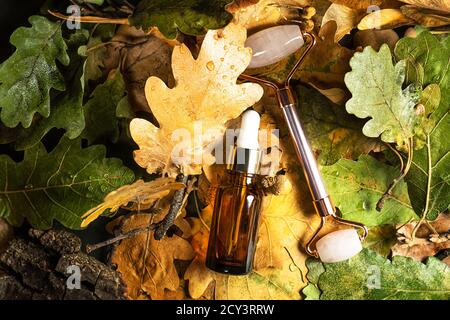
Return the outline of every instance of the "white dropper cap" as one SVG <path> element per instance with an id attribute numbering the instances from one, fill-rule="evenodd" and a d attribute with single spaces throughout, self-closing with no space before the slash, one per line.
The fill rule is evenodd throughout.
<path id="1" fill-rule="evenodd" d="M 355 229 L 345 229 L 332 232 L 326 235 L 316 242 L 316 246 L 319 256 L 322 262 L 328 263 L 332 263 L 342 261 L 349 259 L 359 253 L 362 249 L 361 241 L 357 232 Z"/>
<path id="2" fill-rule="evenodd" d="M 249 110 L 245 112 L 244 111 L 241 122 L 241 126 L 237 140 L 236 144 L 238 148 L 253 149 L 259 149 L 258 134 L 260 122 L 260 116 L 255 110 Z"/>

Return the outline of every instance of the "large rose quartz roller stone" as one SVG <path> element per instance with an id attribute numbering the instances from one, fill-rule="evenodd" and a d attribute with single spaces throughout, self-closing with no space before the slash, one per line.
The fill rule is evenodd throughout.
<path id="1" fill-rule="evenodd" d="M 253 51 L 253 56 L 248 68 L 257 68 L 273 64 L 292 54 L 301 48 L 304 44 L 304 41 L 299 25 L 282 25 L 265 29 L 249 36 L 245 44 L 246 47 L 251 47 Z"/>
<path id="2" fill-rule="evenodd" d="M 317 241 L 316 246 L 317 251 L 322 262 L 327 263 L 333 263 L 343 261 L 349 259 L 359 253 L 362 249 L 361 241 L 357 232 L 355 229 L 346 229 L 332 232 L 326 235 Z"/>

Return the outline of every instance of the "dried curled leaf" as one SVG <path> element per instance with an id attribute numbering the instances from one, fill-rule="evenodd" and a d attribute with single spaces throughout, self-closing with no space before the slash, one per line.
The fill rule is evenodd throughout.
<path id="1" fill-rule="evenodd" d="M 399 0 L 401 1 L 408 4 L 413 5 L 424 8 L 433 9 L 448 12 L 450 12 L 450 2 L 447 0 Z"/>
<path id="2" fill-rule="evenodd" d="M 145 88 L 146 96 L 153 114 L 159 123 L 159 128 L 144 119 L 134 119 L 130 125 L 131 135 L 140 148 L 134 154 L 136 162 L 150 173 L 162 171 L 172 176 L 176 175 L 180 170 L 186 174 L 201 174 L 202 161 L 193 161 L 192 156 L 202 156 L 205 147 L 222 135 L 225 129 L 225 123 L 229 120 L 235 118 L 247 108 L 262 98 L 263 90 L 259 84 L 248 83 L 237 85 L 236 80 L 245 69 L 251 60 L 251 48 L 243 48 L 246 37 L 246 29 L 231 23 L 225 29 L 216 31 L 209 31 L 205 37 L 198 58 L 194 59 L 188 48 L 183 44 L 174 48 L 172 59 L 172 67 L 176 84 L 174 88 L 168 88 L 161 79 L 154 77 L 149 78 Z M 172 136 L 176 130 L 189 138 L 178 142 L 173 140 Z M 172 154 L 175 146 L 184 157 L 175 163 Z M 202 132 L 194 128 L 197 121 L 201 124 Z"/>
<path id="3" fill-rule="evenodd" d="M 179 236 L 165 237 L 161 240 L 154 240 L 153 231 L 148 234 L 144 232 L 130 238 L 122 240 L 119 245 L 113 252 L 111 259 L 112 264 L 117 265 L 117 269 L 121 274 L 124 281 L 127 285 L 128 296 L 132 299 L 145 299 L 149 297 L 154 300 L 165 298 L 165 290 L 175 291 L 179 288 L 180 282 L 179 277 L 174 262 L 175 259 L 180 260 L 191 260 L 194 256 L 193 250 L 189 242 Z M 123 233 L 129 232 L 133 230 L 150 226 L 152 217 L 147 214 L 137 214 L 129 217 L 123 221 L 120 230 Z M 147 235 L 149 240 L 147 249 Z"/>
<path id="4" fill-rule="evenodd" d="M 335 36 L 334 41 L 337 42 L 343 38 L 347 34 L 356 26 L 359 20 L 360 16 L 357 10 L 348 7 L 343 5 L 333 3 L 327 10 L 322 20 L 322 25 L 325 25 L 328 21 L 333 20 L 337 22 L 337 28 Z"/>
<path id="5" fill-rule="evenodd" d="M 420 24 L 427 27 L 435 27 L 444 26 L 450 24 L 450 12 L 446 13 L 440 11 L 424 8 L 422 8 L 410 5 L 400 7 L 403 14 Z"/>
<path id="6" fill-rule="evenodd" d="M 130 185 L 123 186 L 107 195 L 102 203 L 86 212 L 82 217 L 83 219 L 81 227 L 86 227 L 108 209 L 110 213 L 114 213 L 121 207 L 129 205 L 131 203 L 138 203 L 141 209 L 142 209 L 152 204 L 155 200 L 163 198 L 171 191 L 180 189 L 186 186 L 182 183 L 176 182 L 171 178 L 159 178 L 150 182 L 144 182 L 143 180 L 139 180 Z"/>
<path id="7" fill-rule="evenodd" d="M 411 19 L 404 15 L 400 9 L 381 9 L 383 10 L 378 10 L 371 13 L 366 16 L 359 22 L 358 27 L 359 30 L 376 29 L 391 29 L 396 28 L 401 26 L 414 24 L 414 20 Z"/>
<path id="8" fill-rule="evenodd" d="M 438 215 L 437 219 L 426 224 L 421 224 L 413 238 L 413 231 L 419 222 L 413 222 L 403 225 L 398 231 L 398 242 L 392 248 L 392 252 L 393 256 L 407 256 L 419 261 L 422 261 L 428 257 L 433 256 L 440 251 L 450 248 L 450 238 L 446 236 L 450 231 L 450 214 L 446 213 Z"/>
<path id="9" fill-rule="evenodd" d="M 130 26 L 121 26 L 111 41 L 112 43 L 108 46 L 105 54 L 108 58 L 104 60 L 106 70 L 120 68 L 123 74 L 126 86 L 128 98 L 132 106 L 134 111 L 148 111 L 148 104 L 146 99 L 144 90 L 147 79 L 151 76 L 155 76 L 161 79 L 170 87 L 174 86 L 174 82 L 171 70 L 170 59 L 172 52 L 173 45 L 180 43 L 173 41 L 167 43 L 168 41 L 160 38 L 153 33 L 149 34 Z"/>

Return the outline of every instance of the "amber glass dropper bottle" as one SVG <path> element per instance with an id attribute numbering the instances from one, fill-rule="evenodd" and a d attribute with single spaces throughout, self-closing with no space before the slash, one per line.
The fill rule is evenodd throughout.
<path id="1" fill-rule="evenodd" d="M 258 139 L 258 133 L 260 117 L 256 111 L 250 110 L 243 114 L 240 130 L 234 151 L 233 162 L 228 172 L 231 176 L 228 184 L 219 187 L 216 194 L 206 260 L 206 266 L 214 271 L 234 275 L 246 274 L 251 271 L 255 252 L 261 205 L 263 194 L 262 190 L 257 186 L 256 181 L 260 163 L 260 153 Z"/>

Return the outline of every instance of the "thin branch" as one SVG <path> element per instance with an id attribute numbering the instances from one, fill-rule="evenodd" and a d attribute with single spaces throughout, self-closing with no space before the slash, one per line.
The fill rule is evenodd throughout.
<path id="1" fill-rule="evenodd" d="M 88 245 L 86 247 L 86 253 L 90 253 L 103 247 L 105 247 L 113 244 L 119 241 L 126 239 L 132 238 L 144 232 L 150 231 L 155 229 L 156 225 L 152 225 L 150 226 L 134 229 L 125 233 L 117 235 L 116 237 L 107 240 L 96 244 Z"/>
<path id="2" fill-rule="evenodd" d="M 154 234 L 154 238 L 157 240 L 161 240 L 164 237 L 168 230 L 174 223 L 179 214 L 184 207 L 187 201 L 187 198 L 191 190 L 194 180 L 189 181 L 189 176 L 185 176 L 181 174 L 177 177 L 177 181 L 182 182 L 187 185 L 187 187 L 176 191 L 175 192 L 171 205 L 167 214 L 162 221 L 159 222 Z"/>

